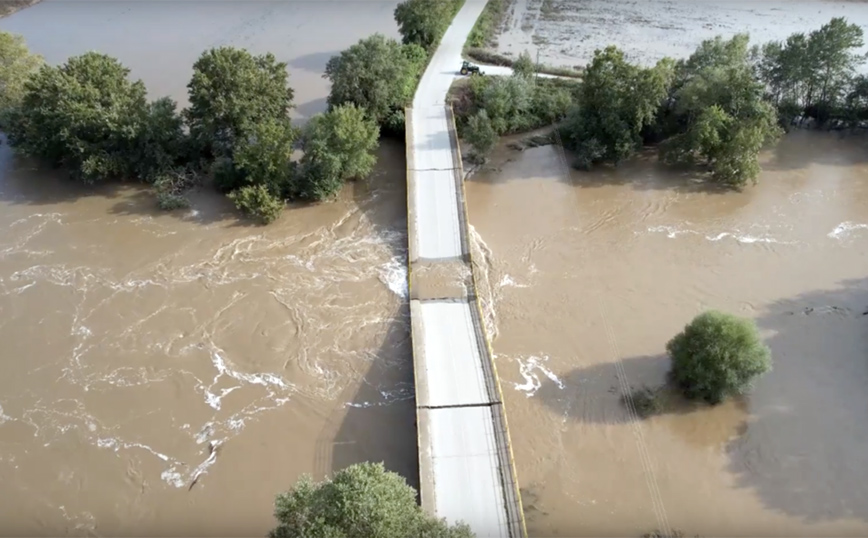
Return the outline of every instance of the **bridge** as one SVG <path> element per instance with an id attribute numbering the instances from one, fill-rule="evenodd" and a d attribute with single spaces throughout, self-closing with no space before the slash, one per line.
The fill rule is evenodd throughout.
<path id="1" fill-rule="evenodd" d="M 408 202 L 409 284 L 417 411 L 421 503 L 425 510 L 451 522 L 465 521 L 478 537 L 523 538 L 527 536 L 502 395 L 477 293 L 465 199 L 462 162 L 452 109 L 443 103 L 461 62 L 462 47 L 486 3 L 482 0 L 467 0 L 444 36 L 420 82 L 412 107 L 406 109 L 406 147 Z"/>

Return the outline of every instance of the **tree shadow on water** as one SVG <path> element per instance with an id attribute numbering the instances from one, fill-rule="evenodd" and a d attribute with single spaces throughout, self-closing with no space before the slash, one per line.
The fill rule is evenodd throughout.
<path id="1" fill-rule="evenodd" d="M 405 146 L 402 142 L 386 137 L 382 137 L 376 153 L 377 163 L 374 170 L 367 179 L 353 182 L 344 188 L 352 189 L 352 198 L 377 236 L 389 246 L 393 257 L 400 258 L 405 265 L 408 248 L 407 241 L 407 188 Z"/>
<path id="2" fill-rule="evenodd" d="M 335 411 L 317 438 L 316 461 L 314 467 L 315 479 L 321 479 L 356 463 L 369 462 L 383 462 L 386 468 L 405 477 L 411 486 L 418 488 L 419 480 L 413 369 L 409 329 L 409 305 L 404 303 L 389 325 L 382 345 L 371 359 L 369 368 L 359 384 L 340 397 L 346 404 Z"/>
<path id="3" fill-rule="evenodd" d="M 605 425 L 629 424 L 654 416 L 664 418 L 666 430 L 692 446 L 703 448 L 721 446 L 734 436 L 746 419 L 747 402 L 744 397 L 713 407 L 701 402 L 687 401 L 667 381 L 671 360 L 664 354 L 621 359 L 620 363 L 608 362 L 574 370 L 560 378 L 560 384 L 548 380 L 541 385 L 535 396 L 557 414 L 578 422 Z M 630 395 L 629 406 L 626 395 Z"/>
<path id="4" fill-rule="evenodd" d="M 832 166 L 850 167 L 868 162 L 868 150 L 865 145 L 868 140 L 868 133 L 857 131 L 825 131 L 813 129 L 794 128 L 770 149 L 770 159 L 762 161 L 762 169 L 772 171 L 792 171 L 804 169 L 813 164 Z"/>
<path id="5" fill-rule="evenodd" d="M 294 69 L 305 70 L 317 74 L 323 74 L 326 66 L 328 62 L 332 57 L 340 55 L 341 51 L 333 51 L 329 52 L 317 52 L 297 57 L 288 62 L 288 66 Z"/>
<path id="6" fill-rule="evenodd" d="M 775 303 L 758 322 L 761 329 L 774 333 L 767 341 L 773 353 L 774 369 L 758 383 L 750 398 L 752 415 L 742 435 L 728 444 L 729 470 L 735 475 L 738 486 L 755 491 L 766 506 L 809 523 L 847 518 L 868 519 L 868 416 L 868 279 L 844 281 L 839 289 L 814 291 Z"/>
<path id="7" fill-rule="evenodd" d="M 505 147 L 500 148 L 493 153 L 488 163 L 470 176 L 469 181 L 496 184 L 525 180 L 529 178 L 551 178 L 580 189 L 592 189 L 616 186 L 627 186 L 638 191 L 670 191 L 682 194 L 726 194 L 736 192 L 731 188 L 709 181 L 706 173 L 701 168 L 681 165 L 668 165 L 659 161 L 656 148 L 645 148 L 634 157 L 617 165 L 607 164 L 594 165 L 590 170 L 580 170 L 573 167 L 575 155 L 557 144 L 526 148 L 520 151 Z M 518 137 L 510 137 L 513 142 Z"/>

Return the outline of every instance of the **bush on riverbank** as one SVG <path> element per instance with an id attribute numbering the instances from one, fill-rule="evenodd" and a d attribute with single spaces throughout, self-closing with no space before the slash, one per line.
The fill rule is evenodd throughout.
<path id="1" fill-rule="evenodd" d="M 406 0 L 398 5 L 394 12 L 394 17 L 398 25 L 404 44 L 416 44 L 431 52 L 436 48 L 452 20 L 463 4 L 465 0 Z"/>
<path id="2" fill-rule="evenodd" d="M 750 320 L 715 311 L 709 311 L 697 316 L 667 344 L 667 350 L 672 360 L 671 380 L 690 399 L 700 399 L 712 404 L 720 403 L 726 398 L 746 392 L 756 379 L 771 369 L 771 354 L 769 348 L 764 344 L 754 323 Z"/>
<path id="3" fill-rule="evenodd" d="M 454 86 L 449 98 L 455 111 L 459 129 L 462 134 L 469 118 L 477 114 L 481 110 L 485 110 L 498 136 L 530 130 L 549 125 L 564 118 L 573 100 L 573 94 L 579 86 L 575 81 L 560 79 L 531 78 L 520 76 L 501 77 L 497 76 L 472 77 L 465 82 Z"/>
<path id="4" fill-rule="evenodd" d="M 353 465 L 336 473 L 332 478 L 319 483 L 312 482 L 309 477 L 304 477 L 290 490 L 276 497 L 274 514 L 279 524 L 268 533 L 271 538 L 330 537 L 401 538 L 473 538 L 473 534 L 466 525 L 450 525 L 426 514 L 416 502 L 416 492 L 400 475 L 386 470 L 382 464 L 363 463 Z"/>
<path id="5" fill-rule="evenodd" d="M 404 108 L 411 105 L 416 88 L 426 65 L 428 57 L 425 49 L 415 44 L 404 45 L 381 34 L 374 34 L 331 58 L 326 66 L 325 75 L 331 82 L 332 86 L 328 101 L 330 107 L 348 103 L 352 103 L 366 110 L 371 118 L 389 133 L 403 134 L 404 122 Z"/>

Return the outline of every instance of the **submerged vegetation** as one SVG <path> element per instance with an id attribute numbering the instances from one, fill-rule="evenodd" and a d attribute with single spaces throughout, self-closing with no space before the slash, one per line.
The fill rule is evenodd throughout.
<path id="1" fill-rule="evenodd" d="M 327 111 L 311 118 L 303 131 L 291 123 L 289 113 L 294 105 L 286 64 L 270 53 L 255 55 L 244 49 L 220 46 L 203 52 L 194 65 L 188 88 L 190 106 L 181 111 L 169 97 L 148 101 L 144 82 L 130 78 L 130 70 L 113 57 L 95 51 L 70 58 L 60 66 L 45 65 L 41 57 L 30 52 L 21 37 L 0 31 L 0 127 L 16 152 L 65 171 L 86 184 L 112 180 L 135 180 L 152 186 L 158 207 L 169 211 L 190 206 L 184 192 L 206 180 L 230 198 L 241 212 L 263 224 L 278 219 L 287 201 L 321 201 L 333 198 L 347 181 L 366 178 L 374 169 L 380 134 L 403 136 L 405 107 L 409 106 L 428 60 L 463 0 L 406 0 L 394 12 L 403 37 L 403 43 L 376 33 L 330 59 L 323 75 L 332 82 Z M 303 156 L 293 157 L 299 147 Z"/>
<path id="2" fill-rule="evenodd" d="M 727 40 L 720 37 L 702 42 L 691 56 L 677 61 L 665 58 L 649 69 L 630 63 L 616 46 L 597 51 L 578 82 L 561 81 L 557 89 L 549 79 L 535 78 L 530 58 L 524 55 L 513 63 L 515 74 L 511 77 L 487 77 L 455 91 L 452 99 L 463 134 L 472 119 L 485 110 L 499 136 L 555 124 L 561 143 L 575 154 L 574 167 L 585 169 L 602 164 L 617 164 L 632 157 L 643 146 L 656 143 L 662 162 L 691 166 L 706 173 L 708 180 L 735 189 L 756 181 L 760 171 L 758 157 L 762 148 L 777 140 L 790 125 L 807 121 L 812 125 L 829 128 L 854 127 L 868 119 L 868 78 L 856 72 L 866 58 L 857 51 L 864 45 L 862 28 L 837 17 L 814 32 L 793 34 L 785 41 L 751 47 L 747 34 L 739 34 Z M 496 96 L 502 92 L 511 96 L 509 106 Z"/>
<path id="3" fill-rule="evenodd" d="M 274 514 L 279 524 L 268 533 L 271 538 L 295 538 L 312 537 L 333 538 L 354 537 L 377 538 L 473 538 L 473 533 L 465 524 L 449 525 L 445 521 L 426 514 L 416 502 L 416 492 L 400 475 L 386 470 L 382 464 L 363 463 L 350 466 L 338 472 L 331 478 L 317 484 L 305 476 L 290 490 L 276 497 Z"/>

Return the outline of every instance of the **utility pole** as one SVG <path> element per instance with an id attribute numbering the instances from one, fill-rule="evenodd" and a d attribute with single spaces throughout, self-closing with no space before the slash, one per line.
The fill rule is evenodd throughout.
<path id="1" fill-rule="evenodd" d="M 537 48 L 536 55 L 536 63 L 535 78 L 539 78 L 540 67 L 539 58 L 539 48 Z"/>

